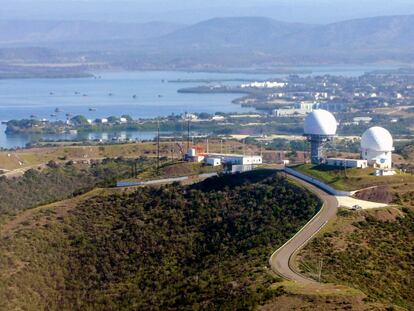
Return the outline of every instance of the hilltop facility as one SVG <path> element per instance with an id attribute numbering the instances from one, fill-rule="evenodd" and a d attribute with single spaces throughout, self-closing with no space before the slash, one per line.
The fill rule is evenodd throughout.
<path id="1" fill-rule="evenodd" d="M 363 133 L 361 140 L 361 159 L 331 158 L 327 158 L 324 154 L 326 144 L 334 139 L 336 135 L 337 126 L 337 122 L 334 116 L 326 110 L 319 109 L 311 112 L 306 118 L 304 124 L 304 134 L 311 145 L 311 163 L 316 164 L 321 164 L 323 163 L 327 165 L 348 168 L 366 168 L 369 166 L 376 168 L 375 174 L 379 176 L 392 175 L 396 173 L 392 168 L 393 139 L 389 131 L 381 127 L 375 126 L 370 128 Z"/>
<path id="2" fill-rule="evenodd" d="M 252 155 L 229 154 L 213 153 L 207 153 L 203 152 L 201 148 L 190 148 L 185 156 L 185 160 L 195 162 L 202 162 L 207 165 L 216 166 L 225 165 L 229 167 L 233 173 L 238 172 L 242 172 L 252 170 L 255 166 L 263 163 L 262 156 Z"/>

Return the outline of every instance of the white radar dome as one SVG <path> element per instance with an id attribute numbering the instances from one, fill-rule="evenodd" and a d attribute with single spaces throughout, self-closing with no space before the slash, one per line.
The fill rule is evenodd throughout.
<path id="1" fill-rule="evenodd" d="M 313 111 L 306 117 L 304 125 L 304 135 L 317 135 L 332 136 L 336 134 L 337 126 L 337 122 L 333 114 L 328 111 L 322 109 L 318 109 Z"/>
<path id="2" fill-rule="evenodd" d="M 363 133 L 361 141 L 361 148 L 384 152 L 393 151 L 393 139 L 389 131 L 381 127 L 376 126 L 370 128 Z"/>

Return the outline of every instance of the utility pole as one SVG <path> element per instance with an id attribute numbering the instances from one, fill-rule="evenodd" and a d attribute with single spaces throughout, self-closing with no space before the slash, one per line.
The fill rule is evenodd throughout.
<path id="1" fill-rule="evenodd" d="M 223 141 L 221 138 L 220 143 L 220 153 L 223 154 Z"/>
<path id="2" fill-rule="evenodd" d="M 319 283 L 321 282 L 322 268 L 323 264 L 323 260 L 321 258 L 319 264 L 318 279 Z"/>
<path id="3" fill-rule="evenodd" d="M 157 137 L 157 170 L 159 170 L 160 162 L 160 130 L 159 119 L 157 119 L 157 134 L 158 132 Z"/>
<path id="4" fill-rule="evenodd" d="M 187 141 L 187 152 L 190 148 L 190 119 L 188 116 L 187 131 L 187 136 L 188 134 Z"/>
<path id="5" fill-rule="evenodd" d="M 209 153 L 209 140 L 207 137 L 206 142 L 206 152 Z"/>

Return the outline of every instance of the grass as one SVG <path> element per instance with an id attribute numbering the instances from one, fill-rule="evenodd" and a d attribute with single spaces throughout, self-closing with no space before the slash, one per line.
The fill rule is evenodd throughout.
<path id="1" fill-rule="evenodd" d="M 414 242 L 414 208 L 399 208 L 391 207 L 384 209 L 378 209 L 356 212 L 351 212 L 347 210 L 340 210 L 337 219 L 330 230 L 319 235 L 307 246 L 301 252 L 298 256 L 298 264 L 303 273 L 311 277 L 317 273 L 319 262 L 323 262 L 322 278 L 324 282 L 341 284 L 362 290 L 372 300 L 396 305 L 409 310 L 414 310 L 414 293 L 412 289 L 412 281 L 414 277 L 414 260 L 412 256 L 412 246 Z"/>
<path id="2" fill-rule="evenodd" d="M 128 180 L 137 180 L 142 181 L 160 178 L 171 178 L 176 177 L 198 175 L 198 174 L 218 172 L 222 167 L 218 167 L 206 166 L 201 163 L 187 162 L 180 162 L 176 163 L 166 163 L 163 165 L 161 165 L 158 171 L 154 166 L 150 169 L 146 170 L 140 174 L 137 178 Z"/>
<path id="3" fill-rule="evenodd" d="M 317 179 L 329 185 L 338 190 L 344 190 L 349 191 L 361 189 L 373 186 L 398 184 L 405 183 L 414 183 L 414 176 L 402 173 L 398 173 L 393 176 L 373 176 L 374 170 L 373 168 L 360 169 L 356 168 L 349 169 L 339 168 L 325 165 L 304 164 L 293 167 L 295 170 Z"/>
<path id="4" fill-rule="evenodd" d="M 10 170 L 43 164 L 53 160 L 65 159 L 66 160 L 98 159 L 105 158 L 125 157 L 136 158 L 141 156 L 156 157 L 157 153 L 157 145 L 153 142 L 144 142 L 140 143 L 117 144 L 109 145 L 72 146 L 46 147 L 25 149 L 14 151 L 4 151 L 0 152 L 0 169 Z M 231 141 L 224 141 L 222 145 L 220 141 L 216 140 L 209 140 L 209 152 L 220 152 L 222 148 L 227 152 L 231 151 L 237 153 L 242 152 L 242 143 Z M 173 150 L 173 157 L 178 160 L 182 156 L 176 143 L 172 142 L 161 142 L 160 147 L 160 153 L 161 157 L 171 157 L 171 150 Z M 245 148 L 257 148 L 252 145 Z M 204 143 L 199 144 L 204 146 Z"/>

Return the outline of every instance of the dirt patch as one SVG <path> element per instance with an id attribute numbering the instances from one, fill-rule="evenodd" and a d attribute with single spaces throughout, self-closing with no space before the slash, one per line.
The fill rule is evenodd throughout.
<path id="1" fill-rule="evenodd" d="M 362 190 L 357 192 L 354 196 L 358 199 L 362 200 L 375 202 L 388 204 L 392 202 L 395 198 L 394 194 L 389 187 L 390 186 L 384 185 L 386 186 L 380 186 L 373 188 Z"/>
<path id="2" fill-rule="evenodd" d="M 402 211 L 396 208 L 388 208 L 390 209 L 377 210 L 370 214 L 374 217 L 374 218 L 380 221 L 385 221 L 383 222 L 390 221 L 396 221 L 399 217 L 403 217 L 404 215 Z"/>

